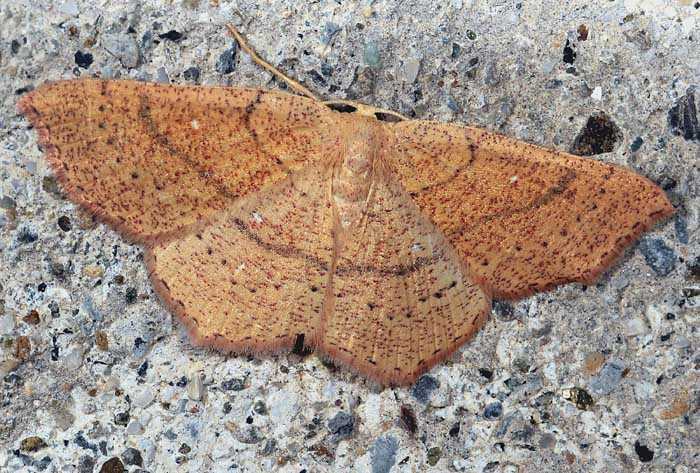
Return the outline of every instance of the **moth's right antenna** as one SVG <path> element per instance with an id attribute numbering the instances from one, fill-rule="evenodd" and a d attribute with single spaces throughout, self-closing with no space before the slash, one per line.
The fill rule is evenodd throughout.
<path id="1" fill-rule="evenodd" d="M 237 30 L 233 24 L 229 23 L 226 26 L 233 35 L 240 46 L 247 54 L 249 54 L 256 63 L 269 71 L 279 78 L 285 81 L 288 85 L 290 87 L 300 94 L 304 95 L 314 100 L 321 101 L 318 97 L 308 89 L 298 82 L 288 77 L 261 57 L 249 46 L 245 40 Z"/>

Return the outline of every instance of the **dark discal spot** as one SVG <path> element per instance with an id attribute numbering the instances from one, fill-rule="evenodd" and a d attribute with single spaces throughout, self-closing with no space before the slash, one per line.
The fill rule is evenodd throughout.
<path id="1" fill-rule="evenodd" d="M 245 107 L 245 113 L 248 117 L 248 119 L 250 114 L 252 114 L 256 106 L 261 103 L 261 100 L 262 92 L 258 92 L 255 99 Z"/>
<path id="2" fill-rule="evenodd" d="M 208 255 L 211 255 L 213 252 L 214 251 L 210 248 L 206 248 L 208 249 L 206 250 Z"/>
<path id="3" fill-rule="evenodd" d="M 317 286 L 313 286 L 310 288 L 313 293 L 314 291 L 314 293 L 318 291 L 318 287 Z"/>
<path id="4" fill-rule="evenodd" d="M 305 334 L 301 333 L 296 335 L 294 346 L 292 352 L 293 353 L 300 356 L 306 356 L 310 355 L 314 351 L 312 347 L 305 346 L 304 342 L 305 338 Z"/>
<path id="5" fill-rule="evenodd" d="M 349 104 L 335 103 L 336 104 L 333 103 L 329 104 L 325 104 L 326 106 L 332 110 L 342 113 L 353 113 L 357 111 L 357 108 Z"/>
<path id="6" fill-rule="evenodd" d="M 586 124 L 575 139 L 571 149 L 572 154 L 583 156 L 591 156 L 599 154 L 611 152 L 622 139 L 622 133 L 618 126 L 603 111 L 589 116 Z"/>
<path id="7" fill-rule="evenodd" d="M 454 170 L 450 176 L 440 181 L 434 182 L 421 188 L 420 191 L 423 194 L 429 193 L 432 189 L 444 187 L 447 184 L 456 179 L 472 166 L 476 158 L 476 153 L 479 147 L 475 144 L 470 142 L 469 147 L 470 152 L 468 162 Z M 410 192 L 411 197 L 416 198 L 419 194 L 415 192 Z"/>
<path id="8" fill-rule="evenodd" d="M 437 300 L 438 299 L 442 298 L 443 294 L 440 292 L 436 292 L 435 294 L 434 292 L 434 296 Z"/>
<path id="9" fill-rule="evenodd" d="M 131 178 L 133 179 L 137 179 L 139 176 L 137 172 L 132 172 L 131 174 Z"/>
<path id="10" fill-rule="evenodd" d="M 221 261 L 221 265 L 224 266 L 228 265 L 227 264 L 227 260 L 226 259 L 222 259 Z"/>
<path id="11" fill-rule="evenodd" d="M 376 306 L 374 303 L 370 302 L 366 304 L 368 305 L 366 306 L 370 309 L 368 310 L 372 310 L 377 307 Z"/>

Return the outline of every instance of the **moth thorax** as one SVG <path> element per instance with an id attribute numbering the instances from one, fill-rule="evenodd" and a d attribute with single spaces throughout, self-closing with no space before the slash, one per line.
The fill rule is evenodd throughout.
<path id="1" fill-rule="evenodd" d="M 379 138 L 377 134 L 377 130 L 370 127 L 358 127 L 347 139 L 343 151 L 342 160 L 334 173 L 333 188 L 333 197 L 342 223 L 345 228 L 362 215 L 363 205 L 367 200 L 371 184 L 374 156 L 378 147 Z"/>

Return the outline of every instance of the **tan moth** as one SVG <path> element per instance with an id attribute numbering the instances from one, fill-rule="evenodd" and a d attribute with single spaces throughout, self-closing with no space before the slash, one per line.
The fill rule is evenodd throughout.
<path id="1" fill-rule="evenodd" d="M 346 101 L 324 102 L 256 56 L 232 29 L 242 47 L 305 96 L 258 89 L 201 87 L 93 79 L 46 83 L 21 99 L 17 107 L 35 126 L 47 156 L 69 198 L 144 248 L 150 277 L 163 302 L 188 327 L 195 342 L 225 350 L 262 352 L 289 348 L 301 340 L 328 357 L 384 384 L 408 384 L 463 345 L 487 321 L 492 298 L 518 299 L 567 282 L 592 282 L 643 232 L 674 211 L 663 192 L 648 180 L 623 168 L 539 147 L 476 128 L 441 122 L 404 119 L 396 113 Z"/>

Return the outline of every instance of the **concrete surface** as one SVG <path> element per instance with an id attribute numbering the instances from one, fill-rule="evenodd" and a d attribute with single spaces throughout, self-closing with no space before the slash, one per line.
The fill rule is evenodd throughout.
<path id="1" fill-rule="evenodd" d="M 697 118 L 700 72 L 700 4 L 690 0 L 536 1 L 299 1 L 57 1 L 1 0 L 0 9 L 0 471 L 299 472 L 348 471 L 395 472 L 700 471 L 700 331 L 700 249 L 698 245 L 700 134 Z M 520 139 L 563 150 L 593 150 L 593 158 L 630 167 L 664 186 L 677 209 L 677 216 L 659 225 L 595 286 L 570 285 L 513 304 L 499 303 L 484 330 L 466 347 L 411 388 L 380 389 L 311 355 L 230 356 L 191 347 L 184 331 L 159 304 L 147 280 L 141 248 L 128 244 L 110 229 L 94 222 L 63 197 L 36 144 L 36 135 L 13 108 L 20 95 L 46 80 L 91 75 L 211 85 L 282 87 L 236 48 L 222 26 L 232 20 L 264 57 L 326 98 L 350 98 L 398 111 L 404 115 L 478 125 Z"/>

